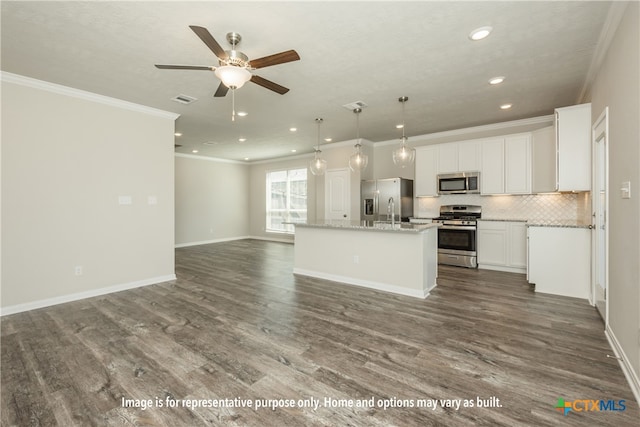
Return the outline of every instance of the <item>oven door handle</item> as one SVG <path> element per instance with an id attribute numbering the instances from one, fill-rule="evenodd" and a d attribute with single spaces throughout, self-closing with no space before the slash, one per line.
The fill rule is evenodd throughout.
<path id="1" fill-rule="evenodd" d="M 438 228 L 438 229 L 443 230 L 462 230 L 460 231 L 469 230 L 474 231 L 478 228 L 475 226 L 455 226 L 443 225 L 439 227 Z"/>

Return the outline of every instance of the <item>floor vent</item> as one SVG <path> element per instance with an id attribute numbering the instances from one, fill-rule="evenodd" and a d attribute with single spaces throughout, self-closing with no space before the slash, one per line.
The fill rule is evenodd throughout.
<path id="1" fill-rule="evenodd" d="M 170 99 L 172 100 L 179 103 L 187 105 L 197 101 L 197 98 L 182 94 L 180 94 Z"/>

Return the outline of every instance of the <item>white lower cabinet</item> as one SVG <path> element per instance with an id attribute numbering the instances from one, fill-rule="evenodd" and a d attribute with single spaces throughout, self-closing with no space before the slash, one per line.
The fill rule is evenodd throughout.
<path id="1" fill-rule="evenodd" d="M 477 255 L 479 268 L 520 273 L 525 273 L 527 266 L 527 253 L 526 222 L 522 221 L 478 221 L 477 236 Z"/>
<path id="2" fill-rule="evenodd" d="M 591 239 L 590 230 L 585 228 L 541 227 L 529 226 L 528 231 L 528 256 L 529 260 L 528 279 L 529 283 L 535 284 L 535 291 L 545 293 L 587 299 L 589 298 L 590 278 L 590 253 Z"/>

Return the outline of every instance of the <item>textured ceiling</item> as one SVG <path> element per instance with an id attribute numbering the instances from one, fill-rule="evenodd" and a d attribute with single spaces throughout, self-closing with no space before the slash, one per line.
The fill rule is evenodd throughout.
<path id="1" fill-rule="evenodd" d="M 360 118 L 361 136 L 373 142 L 397 139 L 401 133 L 394 126 L 401 121 L 400 96 L 408 96 L 406 119 L 408 136 L 550 114 L 553 108 L 577 103 L 611 2 L 554 1 L 548 2 L 390 2 L 162 2 L 45 2 L 1 1 L 1 66 L 2 70 L 178 113 L 176 129 L 184 135 L 176 140 L 184 154 L 199 149 L 199 155 L 238 160 L 255 160 L 310 152 L 317 139 L 316 117 L 323 117 L 322 137 L 332 137 L 334 142 L 355 138 L 355 116 L 341 105 L 360 100 L 368 104 Z M 158 70 L 153 64 L 218 65 L 215 56 L 190 29 L 189 25 L 205 26 L 225 49 L 227 32 L 236 31 L 244 37 L 239 47 L 251 59 L 294 48 L 302 60 L 258 70 L 254 73 L 291 89 L 282 96 L 249 82 L 235 93 L 236 110 L 247 111 L 249 115 L 231 122 L 231 92 L 224 98 L 212 98 L 219 82 L 211 71 Z M 487 24 L 495 29 L 487 39 L 475 43 L 468 39 L 469 31 Z M 199 99 L 192 105 L 182 105 L 169 99 L 182 93 Z M 497 75 L 508 77 L 502 85 L 491 86 L 486 81 Z M 499 104 L 513 103 L 512 110 L 499 110 Z"/>

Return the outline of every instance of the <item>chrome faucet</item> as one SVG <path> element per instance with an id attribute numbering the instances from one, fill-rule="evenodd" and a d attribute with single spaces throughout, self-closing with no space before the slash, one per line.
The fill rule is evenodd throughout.
<path id="1" fill-rule="evenodd" d="M 395 224 L 395 214 L 394 201 L 393 197 L 390 197 L 388 201 L 388 211 L 387 220 L 389 220 L 389 216 L 391 216 L 391 220 L 392 228 Z"/>

